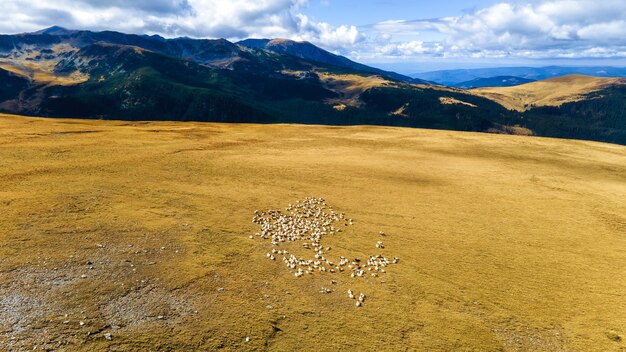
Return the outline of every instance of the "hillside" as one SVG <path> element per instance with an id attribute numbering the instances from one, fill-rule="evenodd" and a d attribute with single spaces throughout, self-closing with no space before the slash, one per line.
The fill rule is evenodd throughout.
<path id="1" fill-rule="evenodd" d="M 486 88 L 482 88 L 471 90 L 474 94 L 485 97 L 497 102 L 510 110 L 524 111 L 533 107 L 550 106 L 559 106 L 565 103 L 583 100 L 587 95 L 615 85 L 622 85 L 626 84 L 626 79 L 614 78 L 605 78 L 577 75 L 566 76 L 510 87 Z"/>
<path id="2" fill-rule="evenodd" d="M 458 88 L 465 89 L 470 89 L 486 87 L 507 87 L 520 85 L 530 83 L 536 81 L 520 77 L 510 76 L 494 76 L 496 77 L 482 78 L 477 78 L 467 81 L 459 83 L 454 84 L 453 86 Z"/>
<path id="3" fill-rule="evenodd" d="M 413 86 L 391 73 L 374 69 L 327 52 L 310 44 L 278 40 L 267 43 L 274 50 L 253 48 L 220 40 L 167 39 L 110 32 L 76 31 L 53 28 L 39 32 L 12 36 L 0 36 L 0 55 L 5 49 L 0 65 L 30 81 L 29 86 L 13 93 L 8 101 L 0 102 L 0 111 L 42 116 L 138 120 L 165 120 L 273 123 L 277 122 L 331 124 L 336 125 L 367 124 L 460 129 L 478 131 L 500 128 L 506 110 L 486 99 L 478 98 L 460 91 L 451 91 L 427 85 Z M 471 100 L 478 109 L 470 109 L 461 104 L 440 104 L 443 98 L 453 98 L 459 101 Z M 407 99 L 388 101 L 398 90 Z M 409 104 L 417 107 L 400 114 L 395 113 Z M 277 47 L 285 48 L 284 53 L 278 52 Z M 442 116 L 446 121 L 438 121 L 436 116 Z"/>
<path id="4" fill-rule="evenodd" d="M 166 350 L 334 350 L 347 348 L 362 351 L 426 350 L 431 351 L 622 351 L 626 345 L 624 254 L 626 246 L 626 149 L 620 146 L 589 142 L 429 130 L 359 126 L 349 127 L 39 119 L 4 115 L 0 117 L 0 176 L 3 186 L 0 201 L 0 345 L 7 350 L 107 351 Z M 364 260 L 378 253 L 399 260 L 377 276 L 350 278 L 348 266 L 345 272 L 318 272 L 298 278 L 282 261 L 265 257 L 274 246 L 254 234 L 261 228 L 251 221 L 256 210 L 283 209 L 308 196 L 323 197 L 327 204 L 353 220 L 353 226 L 341 226 L 342 232 L 324 237 L 325 256 L 338 263 L 340 255 Z M 309 255 L 300 242 L 281 242 L 276 248 Z M 367 295 L 361 308 L 346 295 L 348 289 Z"/>
<path id="5" fill-rule="evenodd" d="M 135 35 L 107 31 L 101 32 L 71 30 L 53 27 L 39 32 L 14 35 L 0 35 L 0 76 L 9 83 L 0 88 L 0 112 L 37 116 L 129 120 L 323 124 L 330 125 L 381 125 L 546 136 L 594 140 L 626 144 L 626 123 L 621 108 L 626 102 L 613 85 L 589 78 L 570 82 L 547 81 L 507 91 L 465 90 L 440 86 L 359 64 L 308 43 L 285 40 L 249 40 L 236 44 L 223 39 L 164 38 L 157 36 Z M 555 111 L 525 111 L 529 108 L 563 104 L 575 101 L 584 105 Z M 602 93 L 605 88 L 612 89 L 610 94 Z"/>
<path id="6" fill-rule="evenodd" d="M 301 42 L 285 39 L 247 39 L 236 43 L 244 46 L 257 49 L 264 49 L 273 52 L 293 56 L 312 61 L 330 65 L 342 68 L 361 71 L 384 76 L 408 83 L 423 84 L 430 84 L 430 82 L 379 69 L 355 62 L 345 57 L 331 53 L 316 46 L 308 42 Z"/>
<path id="7" fill-rule="evenodd" d="M 0 85 L 0 102 L 15 99 L 19 93 L 28 87 L 29 83 L 28 79 L 24 77 L 9 71 L 0 68 L 0 82 L 3 82 Z"/>

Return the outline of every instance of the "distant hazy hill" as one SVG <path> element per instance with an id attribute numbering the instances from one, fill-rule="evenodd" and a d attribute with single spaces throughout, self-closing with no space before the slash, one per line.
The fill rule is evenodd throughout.
<path id="1" fill-rule="evenodd" d="M 511 76 L 495 76 L 497 77 L 483 78 L 478 78 L 468 81 L 459 83 L 454 85 L 454 87 L 465 89 L 469 89 L 485 87 L 506 87 L 519 85 L 534 82 L 534 80 L 519 77 Z"/>
<path id="2" fill-rule="evenodd" d="M 479 78 L 487 78 L 499 76 L 513 76 L 533 80 L 542 80 L 572 74 L 578 74 L 602 77 L 626 77 L 626 68 L 610 67 L 570 67 L 550 66 L 548 67 L 504 67 L 494 68 L 472 69 L 445 70 L 411 74 L 411 77 L 418 78 L 450 86 L 456 86 L 461 83 L 473 80 Z"/>

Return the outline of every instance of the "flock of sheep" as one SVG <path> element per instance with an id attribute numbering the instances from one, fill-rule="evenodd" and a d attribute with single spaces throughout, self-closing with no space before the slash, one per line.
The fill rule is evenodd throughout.
<path id="1" fill-rule="evenodd" d="M 322 237 L 342 232 L 342 228 L 353 224 L 352 219 L 346 218 L 345 213 L 336 211 L 331 207 L 327 205 L 323 198 L 308 197 L 303 200 L 289 205 L 284 212 L 280 210 L 255 211 L 252 222 L 260 225 L 260 232 L 249 236 L 252 240 L 256 236 L 270 241 L 274 247 L 281 247 L 281 242 L 285 245 L 291 242 L 301 241 L 303 250 L 313 252 L 313 256 L 309 258 L 299 257 L 285 249 L 278 249 L 274 248 L 266 254 L 267 258 L 274 261 L 280 258 L 296 278 L 315 273 L 313 272 L 335 274 L 349 271 L 352 278 L 371 276 L 376 277 L 380 274 L 385 272 L 385 266 L 398 263 L 398 258 L 389 259 L 380 254 L 376 255 L 371 255 L 367 261 L 356 258 L 351 259 L 341 256 L 335 261 L 328 258 L 328 253 L 332 249 L 322 245 Z M 357 300 L 355 304 L 358 308 L 364 303 L 366 295 L 362 293 L 357 297 L 350 288 L 347 292 L 349 298 Z M 332 289 L 322 287 L 320 293 L 332 293 Z M 374 248 L 383 249 L 384 245 L 382 241 L 378 241 Z M 331 284 L 336 285 L 337 281 L 331 279 Z M 380 232 L 380 236 L 384 236 L 384 232 Z"/>

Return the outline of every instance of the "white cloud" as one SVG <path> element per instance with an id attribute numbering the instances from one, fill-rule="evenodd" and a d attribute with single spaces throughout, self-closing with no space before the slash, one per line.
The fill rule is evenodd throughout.
<path id="1" fill-rule="evenodd" d="M 616 21 L 593 24 L 580 28 L 577 32 L 578 36 L 583 40 L 587 40 L 599 42 L 607 42 L 609 43 L 617 41 L 622 43 L 626 43 L 626 38 L 624 37 L 626 34 L 626 20 L 618 20 Z"/>
<path id="2" fill-rule="evenodd" d="M 311 21 L 308 17 L 302 14 L 298 14 L 297 16 L 299 20 L 298 27 L 298 33 L 294 39 L 298 39 L 307 40 L 323 44 L 326 47 L 332 49 L 340 49 L 352 46 L 363 38 L 356 27 L 343 25 L 335 27 L 327 23 Z"/>
<path id="3" fill-rule="evenodd" d="M 344 47 L 355 44 L 361 37 L 357 27 L 348 25 L 334 26 L 327 23 L 314 21 L 300 12 L 307 4 L 307 0 L 138 0 L 130 1 L 114 0 L 2 0 L 3 10 L 0 14 L 0 32 L 10 33 L 34 31 L 54 24 L 76 29 L 104 30 L 104 29 L 135 33 L 159 34 L 167 37 L 184 36 L 208 38 L 222 37 L 230 39 L 241 39 L 249 37 L 282 37 L 312 41 L 330 48 Z"/>
<path id="4" fill-rule="evenodd" d="M 444 36 L 441 40 L 423 40 L 419 50 L 413 50 L 415 57 L 429 56 L 491 58 L 514 57 L 539 58 L 564 57 L 578 58 L 589 57 L 623 57 L 626 50 L 626 0 L 549 0 L 530 3 L 515 3 L 503 2 L 456 17 L 447 17 L 429 20 L 400 20 L 384 21 L 371 26 L 366 34 L 371 38 L 392 37 L 401 36 L 405 38 L 414 34 L 414 39 L 395 42 L 388 39 L 384 45 L 393 46 L 397 49 L 373 52 L 363 56 L 373 61 L 377 53 L 382 58 L 393 56 L 407 56 L 411 50 L 402 50 L 420 38 L 419 32 L 429 32 Z"/>
<path id="5" fill-rule="evenodd" d="M 399 60 L 434 57 L 455 58 L 541 58 L 626 57 L 626 0 L 509 0 L 459 16 L 420 20 L 389 19 L 373 25 L 359 28 L 351 24 L 333 25 L 306 15 L 307 0 L 36 0 L 3 0 L 0 15 L 0 32 L 11 33 L 37 30 L 55 24 L 70 28 L 98 30 L 108 29 L 134 33 L 160 34 L 167 37 L 182 36 L 237 39 L 248 37 L 267 38 L 279 37 L 310 41 L 325 48 L 361 60 L 394 59 Z"/>

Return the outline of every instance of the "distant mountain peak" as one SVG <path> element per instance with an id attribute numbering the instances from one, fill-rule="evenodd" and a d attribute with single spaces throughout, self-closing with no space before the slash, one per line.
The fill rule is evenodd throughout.
<path id="1" fill-rule="evenodd" d="M 76 30 L 70 30 L 63 27 L 54 25 L 48 28 L 43 29 L 32 33 L 32 34 L 45 35 L 62 35 L 71 34 L 77 32 Z"/>
<path id="2" fill-rule="evenodd" d="M 149 35 L 146 34 L 142 35 L 143 38 L 157 40 L 162 41 L 166 41 L 166 38 L 163 37 L 157 34 Z"/>
<path id="3" fill-rule="evenodd" d="M 271 39 L 268 44 L 270 45 L 285 44 L 306 44 L 313 45 L 309 42 L 305 41 L 299 41 L 283 38 L 273 38 L 275 39 Z"/>
<path id="4" fill-rule="evenodd" d="M 271 39 L 265 39 L 249 38 L 251 39 L 247 39 L 237 42 L 237 44 L 247 47 L 257 49 L 261 49 L 265 48 L 270 41 L 271 43 Z"/>

